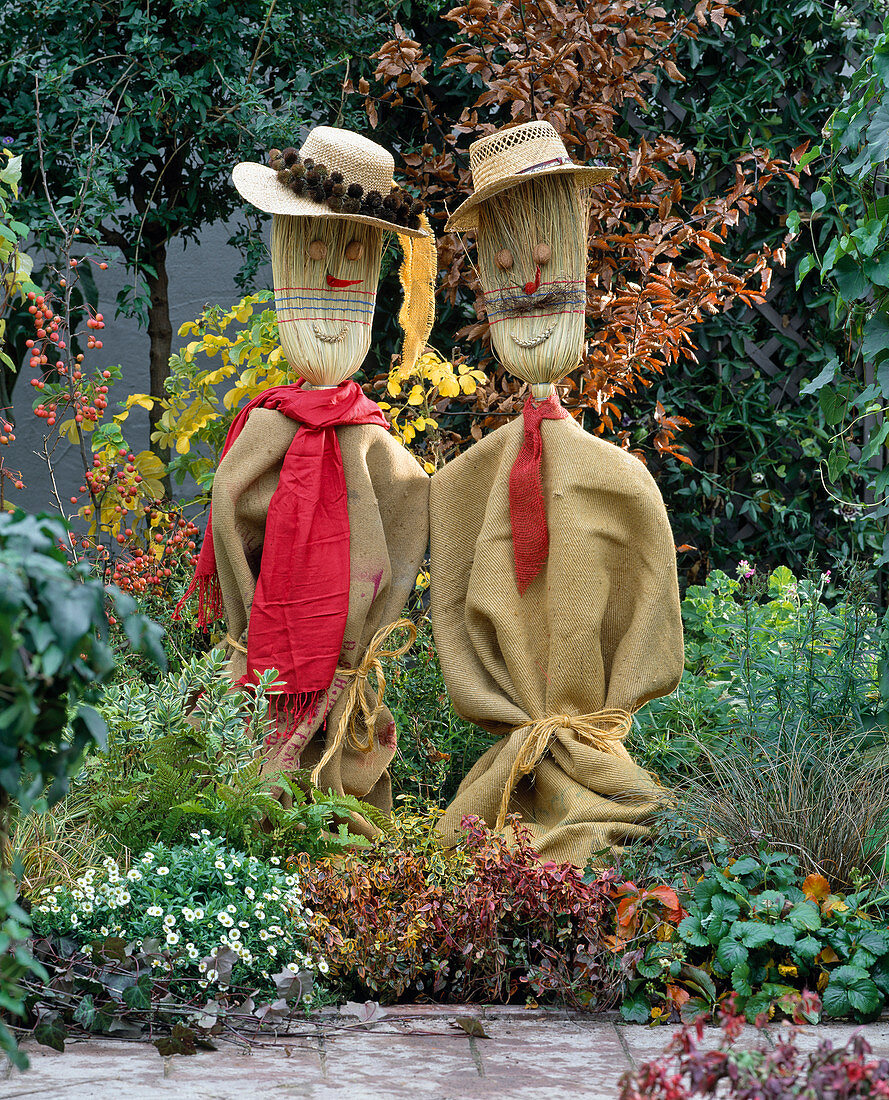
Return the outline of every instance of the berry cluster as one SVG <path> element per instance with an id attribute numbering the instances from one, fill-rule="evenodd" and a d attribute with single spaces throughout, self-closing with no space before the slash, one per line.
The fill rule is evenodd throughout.
<path id="1" fill-rule="evenodd" d="M 64 358 L 54 358 L 67 348 L 59 315 L 53 311 L 50 296 L 29 292 L 29 308 L 35 328 L 35 337 L 25 341 L 30 354 L 29 364 L 32 369 L 48 368 L 40 377 L 31 379 L 31 385 L 41 393 L 49 387 L 50 400 L 35 405 L 35 414 L 50 426 L 55 425 L 60 408 L 73 409 L 75 423 L 80 424 L 87 420 L 95 423 L 107 405 L 108 385 L 85 382 L 82 374 L 83 352 L 74 356 L 69 378 L 69 369 Z M 102 348 L 102 342 L 93 333 L 105 327 L 103 314 L 98 313 L 87 318 L 86 325 L 90 331 L 87 342 L 87 348 Z M 67 384 L 60 386 L 48 381 L 48 374 L 53 373 L 61 379 L 67 379 Z M 110 371 L 104 371 L 101 376 L 106 380 L 111 378 Z"/>
<path id="2" fill-rule="evenodd" d="M 147 550 L 137 546 L 132 549 L 130 559 L 118 558 L 108 567 L 106 580 L 133 595 L 145 594 L 164 597 L 166 582 L 176 573 L 190 573 L 197 561 L 196 550 L 199 529 L 191 522 L 164 512 L 156 501 L 154 506 L 144 506 L 146 517 L 154 531 L 153 538 L 154 545 Z M 117 536 L 117 541 L 122 544 L 134 534 L 128 527 L 122 535 Z M 157 530 L 158 525 L 165 525 L 166 533 Z"/>
<path id="3" fill-rule="evenodd" d="M 269 164 L 275 171 L 280 182 L 298 195 L 307 197 L 335 212 L 368 216 L 399 226 L 415 229 L 420 228 L 420 216 L 424 210 L 423 203 L 395 185 L 386 197 L 376 190 L 366 190 L 357 182 L 347 183 L 340 171 L 329 171 L 325 165 L 308 158 L 302 159 L 295 148 L 290 147 L 284 150 L 272 149 L 269 154 Z"/>

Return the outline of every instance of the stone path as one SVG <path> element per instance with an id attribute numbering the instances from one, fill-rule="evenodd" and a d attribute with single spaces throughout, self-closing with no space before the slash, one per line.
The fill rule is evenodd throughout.
<path id="1" fill-rule="evenodd" d="M 389 1009 L 385 1019 L 362 1028 L 348 1017 L 322 1016 L 301 1027 L 301 1033 L 246 1050 L 223 1043 L 218 1051 L 162 1058 L 151 1044 L 102 1040 L 70 1041 L 64 1054 L 29 1043 L 30 1071 L 10 1071 L 0 1082 L 1 1100 L 150 1100 L 170 1097 L 185 1100 L 260 1100 L 270 1097 L 328 1100 L 617 1100 L 619 1078 L 625 1071 L 661 1053 L 673 1029 L 624 1025 L 615 1018 L 548 1010 L 467 1007 L 411 1006 Z M 854 1029 L 843 1025 L 806 1028 L 798 1045 L 813 1048 L 824 1036 L 841 1045 Z M 877 1056 L 889 1057 L 889 1025 L 869 1025 L 866 1034 Z M 472 1037 L 454 1023 L 456 1015 L 478 1017 L 490 1038 Z M 746 1045 L 754 1041 L 753 1029 L 746 1029 L 739 1042 Z M 709 1030 L 706 1041 L 715 1043 L 719 1033 Z"/>

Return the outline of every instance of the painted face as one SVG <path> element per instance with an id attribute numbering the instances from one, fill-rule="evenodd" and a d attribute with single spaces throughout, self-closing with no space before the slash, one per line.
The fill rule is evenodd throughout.
<path id="1" fill-rule="evenodd" d="M 382 251 L 382 231 L 377 227 L 345 219 L 274 215 L 272 230 L 272 260 L 280 343 L 290 363 L 312 385 L 337 385 L 353 374 L 362 363 L 369 349 Z"/>
<path id="2" fill-rule="evenodd" d="M 557 382 L 577 366 L 583 355 L 584 330 L 587 223 L 586 208 L 574 183 L 569 179 L 550 177 L 527 182 L 487 199 L 479 208 L 478 246 L 479 270 L 493 345 L 499 359 L 512 374 L 528 382 Z"/>

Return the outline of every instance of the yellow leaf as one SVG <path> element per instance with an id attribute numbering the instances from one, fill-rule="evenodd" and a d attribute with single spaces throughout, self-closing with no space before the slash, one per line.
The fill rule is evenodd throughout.
<path id="1" fill-rule="evenodd" d="M 416 431 L 423 431 L 426 426 L 426 421 L 424 417 L 420 417 L 411 422 Z"/>
<path id="2" fill-rule="evenodd" d="M 455 377 L 451 376 L 450 378 L 443 379 L 439 384 L 439 391 L 442 396 L 447 397 L 454 397 L 460 395 L 460 384 Z"/>
<path id="3" fill-rule="evenodd" d="M 464 376 L 466 375 L 460 377 L 460 385 L 465 395 L 466 394 L 471 394 L 475 392 L 477 387 L 475 379 L 470 376 Z"/>
<path id="4" fill-rule="evenodd" d="M 70 418 L 59 424 L 59 433 L 69 439 L 72 444 L 78 444 L 78 439 L 77 426 L 74 418 Z"/>
<path id="5" fill-rule="evenodd" d="M 277 347 L 269 354 L 267 361 L 269 365 L 273 365 L 279 362 L 284 355 L 282 347 Z"/>
<path id="6" fill-rule="evenodd" d="M 155 399 L 149 395 L 145 394 L 132 394 L 127 398 L 126 405 L 128 411 L 133 405 L 137 405 L 146 409 L 150 410 L 154 407 Z"/>
<path id="7" fill-rule="evenodd" d="M 406 424 L 403 429 L 403 438 L 405 443 L 411 442 L 415 437 L 416 433 L 412 425 Z"/>
<path id="8" fill-rule="evenodd" d="M 162 478 L 166 472 L 166 467 L 159 457 L 150 450 L 144 450 L 135 455 L 134 465 L 138 473 L 145 479 L 153 478 L 158 479 Z"/>
<path id="9" fill-rule="evenodd" d="M 390 377 L 387 383 L 387 391 L 390 396 L 396 397 L 400 395 L 401 391 L 401 387 L 394 378 Z"/>
<path id="10" fill-rule="evenodd" d="M 184 336 L 190 334 L 198 335 L 199 331 L 197 323 L 194 321 L 189 321 L 182 324 L 178 330 L 178 336 Z"/>
<path id="11" fill-rule="evenodd" d="M 433 463 L 429 461 L 423 461 L 423 467 L 426 473 L 431 475 L 435 473 L 435 467 Z"/>
<path id="12" fill-rule="evenodd" d="M 425 392 L 421 384 L 416 384 L 413 386 L 407 401 L 408 404 L 414 406 L 418 406 L 423 404 L 425 400 Z"/>
<path id="13" fill-rule="evenodd" d="M 430 417 L 426 417 L 426 424 L 427 428 L 438 428 L 438 422 L 434 419 Z"/>

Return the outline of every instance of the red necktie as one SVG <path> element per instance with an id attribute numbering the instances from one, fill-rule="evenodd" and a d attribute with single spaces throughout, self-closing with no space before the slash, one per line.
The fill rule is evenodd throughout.
<path id="1" fill-rule="evenodd" d="M 540 426 L 543 419 L 562 419 L 570 415 L 561 407 L 557 394 L 553 393 L 548 399 L 538 403 L 530 395 L 523 408 L 524 436 L 521 447 L 512 467 L 509 480 L 510 508 L 516 579 L 520 596 L 536 577 L 547 558 L 549 545 L 548 529 L 541 482 L 542 442 Z"/>

